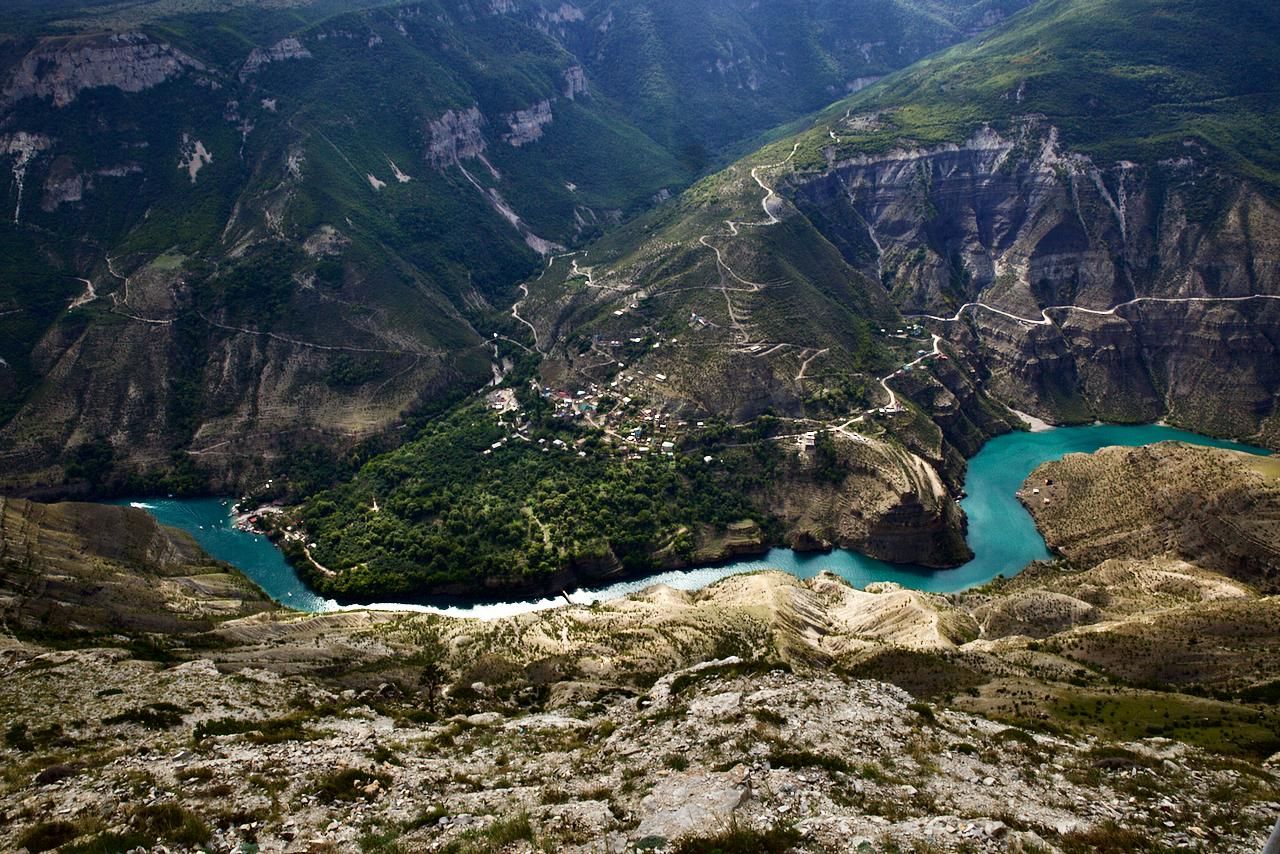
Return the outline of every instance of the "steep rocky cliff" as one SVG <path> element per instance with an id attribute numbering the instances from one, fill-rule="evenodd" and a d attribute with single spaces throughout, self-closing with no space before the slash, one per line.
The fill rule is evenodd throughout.
<path id="1" fill-rule="evenodd" d="M 1280 208 L 1257 188 L 1203 164 L 1193 156 L 1142 165 L 1125 162 L 1099 165 L 1087 156 L 1064 151 L 1053 126 L 1029 117 L 1007 136 L 987 129 L 962 144 L 834 160 L 821 172 L 795 176 L 788 184 L 795 203 L 839 248 L 849 264 L 882 281 L 905 316 L 917 315 L 950 340 L 980 354 L 991 374 L 990 392 L 1018 408 L 1058 421 L 1086 420 L 1145 421 L 1165 416 L 1201 431 L 1271 440 L 1279 377 L 1271 336 L 1280 288 Z M 838 129 L 869 118 L 855 115 L 833 125 Z"/>
<path id="2" fill-rule="evenodd" d="M 802 452 L 788 460 L 784 475 L 773 482 L 763 498 L 765 507 L 781 521 L 788 546 L 802 550 L 845 548 L 887 561 L 949 567 L 972 557 L 963 537 L 963 514 L 932 464 L 908 450 L 879 441 L 855 440 L 842 436 L 832 440 L 839 469 L 823 473 L 813 451 Z"/>
<path id="3" fill-rule="evenodd" d="M 210 630 L 219 620 L 275 610 L 265 595 L 234 570 L 208 557 L 186 533 L 161 527 L 146 511 L 129 507 L 69 503 L 48 505 L 0 497 L 0 612 L 9 631 L 34 636 L 94 637 L 104 632 L 157 632 L 186 635 Z"/>
<path id="4" fill-rule="evenodd" d="M 292 36 L 281 40 L 267 48 L 254 48 L 246 59 L 240 71 L 240 76 L 242 80 L 256 73 L 266 65 L 270 63 L 294 59 L 310 59 L 313 55 L 302 43 L 297 37 Z"/>
<path id="5" fill-rule="evenodd" d="M 0 107 L 8 108 L 25 98 L 50 99 L 56 107 L 66 107 L 82 92 L 89 89 L 108 87 L 131 93 L 145 91 L 189 70 L 203 71 L 205 67 L 202 62 L 166 43 L 156 41 L 141 33 L 132 32 L 83 37 L 50 38 L 28 53 L 9 71 L 0 100 Z"/>
<path id="6" fill-rule="evenodd" d="M 487 146 L 483 131 L 486 120 L 477 107 L 473 105 L 463 110 L 447 110 L 443 114 L 427 123 L 426 132 L 429 140 L 426 153 L 427 161 L 438 168 L 442 168 L 462 159 L 480 158 Z"/>
<path id="7" fill-rule="evenodd" d="M 503 116 L 509 127 L 509 132 L 503 134 L 503 140 L 515 148 L 535 142 L 542 137 L 544 127 L 553 121 L 553 114 L 551 108 L 551 101 L 545 99 L 522 110 L 518 110 Z"/>

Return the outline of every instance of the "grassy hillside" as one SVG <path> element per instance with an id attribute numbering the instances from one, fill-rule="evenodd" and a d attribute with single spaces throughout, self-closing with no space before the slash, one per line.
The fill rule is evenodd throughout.
<path id="1" fill-rule="evenodd" d="M 1109 161 L 1125 159 L 1146 163 L 1160 158 L 1209 154 L 1230 169 L 1273 186 L 1280 186 L 1280 155 L 1274 143 L 1280 128 L 1280 56 L 1274 48 L 1280 32 L 1280 9 L 1266 0 L 1225 3 L 1213 0 L 1042 0 L 993 32 L 934 56 L 823 112 L 821 123 L 845 114 L 879 114 L 869 130 L 841 128 L 841 151 L 881 150 L 906 143 L 933 144 L 964 139 L 984 123 L 1006 123 L 1015 116 L 1040 113 L 1061 130 L 1063 144 Z"/>
<path id="2" fill-rule="evenodd" d="M 714 158 L 718 150 L 818 108 L 852 90 L 984 28 L 1026 5 L 1027 0 L 892 0 L 749 3 L 727 0 L 690 3 L 677 0 L 599 0 L 583 5 L 587 27 L 580 33 L 566 29 L 567 37 L 602 90 L 619 102 L 633 120 L 695 165 Z"/>

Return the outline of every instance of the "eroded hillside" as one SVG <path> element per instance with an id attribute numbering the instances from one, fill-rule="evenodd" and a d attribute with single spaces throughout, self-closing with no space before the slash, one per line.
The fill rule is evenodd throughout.
<path id="1" fill-rule="evenodd" d="M 407 4 L 304 2 L 169 3 L 159 0 L 125 7 L 21 6 L 0 51 L 0 160 L 9 176 L 0 246 L 0 456 L 24 490 L 110 489 L 236 489 L 280 473 L 306 479 L 312 460 L 326 456 L 325 478 L 343 473 L 345 451 L 362 441 L 393 445 L 408 413 L 427 412 L 483 385 L 519 347 L 491 337 L 522 334 L 504 318 L 519 280 L 534 273 L 543 257 L 589 240 L 675 193 L 734 145 L 1001 20 L 1025 0 L 932 0 L 928 3 L 801 4 L 555 3 L 424 2 Z M 79 451 L 108 460 L 96 479 L 64 466 Z"/>
<path id="2" fill-rule="evenodd" d="M 897 402 L 890 385 L 947 429 L 949 441 L 963 449 L 994 427 L 983 411 L 993 399 L 1056 422 L 1152 420 L 1163 417 L 1200 431 L 1270 441 L 1277 388 L 1271 339 L 1277 300 L 1275 162 L 1263 139 L 1276 118 L 1259 93 L 1275 91 L 1280 75 L 1264 34 L 1280 24 L 1267 4 L 1248 4 L 1252 32 L 1240 35 L 1232 62 L 1208 62 L 1191 48 L 1202 31 L 1227 32 L 1241 20 L 1215 4 L 1195 3 L 1163 17 L 1155 32 L 1140 27 L 1150 3 L 1074 1 L 1039 4 L 997 31 L 902 72 L 817 114 L 804 127 L 690 189 L 677 206 L 618 232 L 530 284 L 527 314 L 545 339 L 565 338 L 554 354 L 575 369 L 599 373 L 597 354 L 638 337 L 662 337 L 663 348 L 638 360 L 670 378 L 662 391 L 689 410 L 749 418 L 765 410 L 826 420 Z M 929 348 L 912 323 L 940 336 L 943 350 L 962 370 L 935 358 L 886 376 Z M 1141 81 L 1123 69 L 1147 69 Z"/>
<path id="3" fill-rule="evenodd" d="M 486 622 L 409 614 L 352 612 L 305 617 L 276 611 L 226 620 L 196 636 L 124 628 L 41 636 L 10 634 L 4 652 L 7 773 L 1 794 L 10 844 L 231 846 L 243 841 L 287 851 L 358 848 L 369 851 L 694 850 L 735 840 L 756 850 L 895 851 L 928 846 L 940 851 L 1257 850 L 1274 820 L 1280 723 L 1272 704 L 1280 629 L 1276 599 L 1215 570 L 1224 549 L 1210 542 L 1192 561 L 1172 554 L 1094 555 L 1041 566 L 983 590 L 946 598 L 879 584 L 861 592 L 828 574 L 804 582 L 774 571 L 733 577 L 694 594 L 656 587 L 628 598 Z M 1045 530 L 1076 531 L 1095 481 L 1121 496 L 1140 493 L 1150 473 L 1221 471 L 1208 491 L 1259 490 L 1257 462 L 1219 465 L 1217 450 L 1159 447 L 1073 458 L 1038 471 L 1024 489 L 1060 489 L 1035 511 Z M 29 572 L 65 573 L 65 557 L 53 532 L 74 509 L 25 505 Z M 1156 512 L 1139 502 L 1092 541 L 1147 543 Z M 1160 524 L 1196 524 L 1191 504 L 1158 505 Z M 28 586 L 23 595 L 49 606 L 69 588 Z M 89 539 L 84 546 L 92 560 L 105 546 Z"/>

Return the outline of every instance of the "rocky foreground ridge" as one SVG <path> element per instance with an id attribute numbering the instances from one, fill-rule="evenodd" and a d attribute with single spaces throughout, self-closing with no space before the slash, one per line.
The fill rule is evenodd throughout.
<path id="1" fill-rule="evenodd" d="M 7 501 L 0 566 L 6 632 L 0 656 L 5 682 L 1 845 L 16 850 L 190 849 L 288 851 L 703 851 L 718 843 L 766 851 L 1257 851 L 1275 817 L 1280 720 L 1269 700 L 1280 680 L 1280 605 L 1248 581 L 1212 570 L 1212 555 L 1130 554 L 1044 565 L 982 590 L 946 597 L 878 585 L 862 592 L 827 574 L 804 582 L 775 571 L 735 577 L 693 594 L 658 586 L 626 599 L 487 622 L 359 611 L 305 617 L 263 607 L 250 596 L 227 608 L 227 587 L 191 583 L 208 563 L 134 510 Z M 1034 511 L 1046 531 L 1071 531 L 1092 493 L 1062 467 L 1095 473 L 1120 495 L 1183 470 L 1217 472 L 1216 491 L 1271 489 L 1264 463 L 1213 450 L 1164 446 L 1075 457 L 1037 472 L 1024 489 L 1058 490 Z M 63 615 L 131 572 L 172 606 L 167 578 L 177 579 L 191 612 L 216 615 L 195 634 L 162 628 L 108 596 L 96 616 L 33 622 L 36 603 Z M 131 532 L 119 548 L 95 533 L 123 521 Z M 1136 510 L 1117 521 L 1131 532 L 1156 523 Z M 86 566 L 110 567 L 107 584 L 96 585 L 74 556 Z"/>
<path id="2" fill-rule="evenodd" d="M 458 713 L 425 723 L 420 701 L 386 682 L 380 688 L 336 690 L 252 667 L 228 675 L 203 659 L 165 669 L 105 650 L 27 656 L 10 649 L 6 676 L 32 688 L 11 702 L 11 714 L 30 716 L 51 704 L 53 687 L 75 676 L 77 705 L 43 718 L 29 738 L 53 744 L 14 755 L 4 808 L 10 821 L 6 845 L 81 837 L 145 845 L 157 839 L 182 850 L 207 836 L 217 851 L 254 841 L 264 851 L 531 851 L 707 850 L 690 838 L 718 836 L 733 828 L 766 850 L 952 851 L 1087 851 L 1102 843 L 1155 840 L 1195 850 L 1255 851 L 1274 809 L 1274 773 L 1160 740 L 1120 745 L 1032 732 L 974 715 L 935 708 L 884 682 L 753 666 L 733 657 L 666 674 L 645 693 L 553 703 L 545 711 Z M 50 749 L 67 759 L 49 765 L 34 760 Z M 477 709 L 492 699 L 487 686 L 476 684 Z M 143 707 L 132 705 L 147 697 L 166 698 Z"/>

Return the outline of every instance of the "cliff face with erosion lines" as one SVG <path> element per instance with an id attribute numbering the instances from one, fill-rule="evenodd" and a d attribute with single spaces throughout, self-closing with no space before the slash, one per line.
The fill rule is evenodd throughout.
<path id="1" fill-rule="evenodd" d="M 854 266 L 883 283 L 902 312 L 948 319 L 937 327 L 950 340 L 981 352 L 992 373 L 992 392 L 1017 407 L 1054 420 L 1146 421 L 1165 416 L 1198 430 L 1275 441 L 1279 353 L 1264 331 L 1280 320 L 1280 281 L 1280 209 L 1248 183 L 1219 173 L 1191 146 L 1186 157 L 1154 163 L 1101 163 L 1063 148 L 1053 127 L 1028 119 L 1007 136 L 985 129 L 962 144 L 833 160 L 824 171 L 793 177 L 786 192 Z"/>

